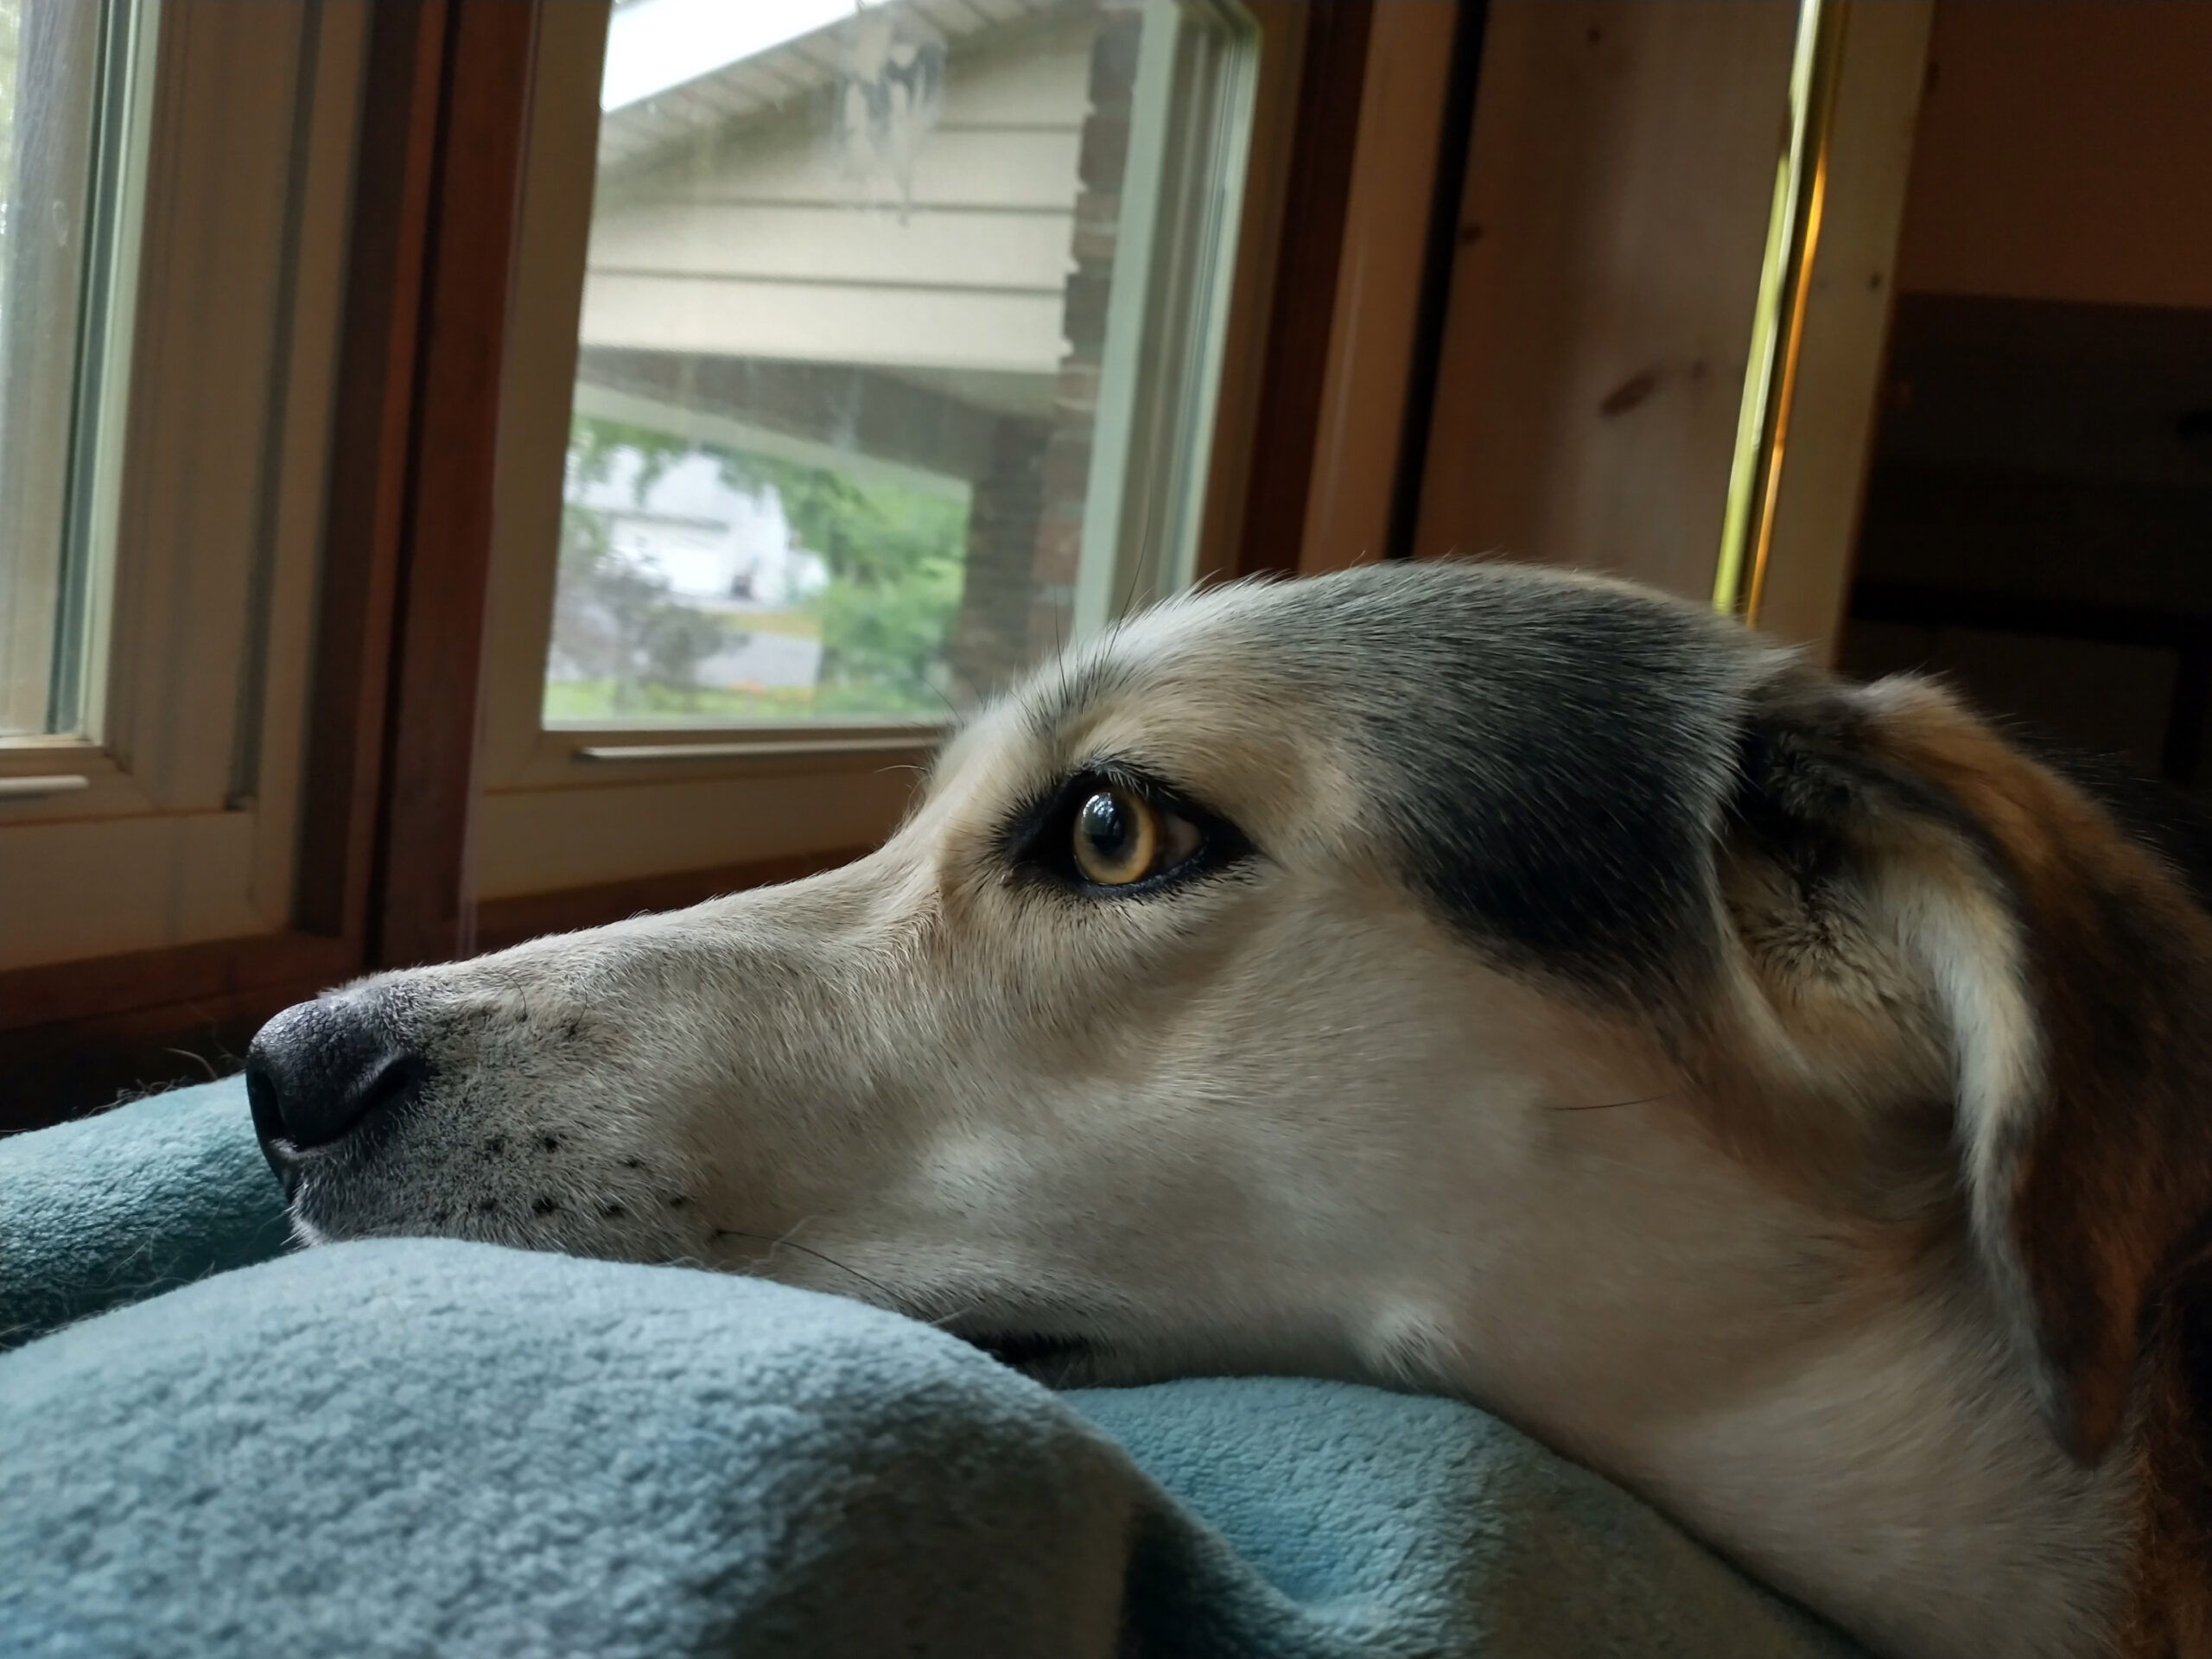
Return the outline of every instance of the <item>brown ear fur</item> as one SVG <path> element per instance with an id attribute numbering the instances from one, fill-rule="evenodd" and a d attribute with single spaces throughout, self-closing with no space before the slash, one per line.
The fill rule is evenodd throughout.
<path id="1" fill-rule="evenodd" d="M 2152 1300 L 2182 1257 L 2205 1247 L 2212 1192 L 2212 920 L 2158 854 L 2129 836 L 2102 805 L 2002 739 L 1931 684 L 1902 678 L 1858 690 L 1801 681 L 1777 690 L 1745 744 L 1745 817 L 1769 844 L 1793 835 L 1829 838 L 1855 866 L 1878 931 L 1916 970 L 1948 1050 L 1954 1135 L 1975 1247 L 2012 1323 L 2043 1408 L 2063 1446 L 2083 1461 L 2099 1458 L 2123 1423 Z"/>

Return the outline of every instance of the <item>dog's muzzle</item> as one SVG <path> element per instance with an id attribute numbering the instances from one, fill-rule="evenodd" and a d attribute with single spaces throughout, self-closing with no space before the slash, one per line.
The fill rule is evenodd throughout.
<path id="1" fill-rule="evenodd" d="M 430 1071 L 426 1058 L 396 1039 L 373 1007 L 359 996 L 341 996 L 299 1004 L 279 1014 L 261 1028 L 249 1047 L 245 1074 L 253 1122 L 264 1154 L 289 1192 L 297 1181 L 305 1154 L 346 1141 L 402 1108 L 419 1092 Z"/>

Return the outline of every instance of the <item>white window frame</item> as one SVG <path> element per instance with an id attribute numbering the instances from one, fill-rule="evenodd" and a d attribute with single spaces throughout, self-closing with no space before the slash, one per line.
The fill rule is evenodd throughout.
<path id="1" fill-rule="evenodd" d="M 0 969 L 282 931 L 290 923 L 314 614 L 369 1 L 173 0 L 162 6 L 154 66 L 126 403 L 111 454 L 112 612 L 86 735 L 0 740 Z"/>

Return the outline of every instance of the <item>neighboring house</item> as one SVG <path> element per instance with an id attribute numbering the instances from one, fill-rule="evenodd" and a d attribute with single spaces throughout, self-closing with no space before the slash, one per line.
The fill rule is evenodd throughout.
<path id="1" fill-rule="evenodd" d="M 603 116 L 601 181 L 591 235 L 581 334 L 586 347 L 867 365 L 991 410 L 1044 416 L 1062 358 L 1064 295 L 1071 275 L 1090 52 L 1101 15 L 1091 6 L 1000 7 L 1003 21 L 955 3 L 880 8 Z"/>
<path id="2" fill-rule="evenodd" d="M 821 590 L 828 577 L 821 558 L 795 545 L 791 528 L 772 491 L 751 492 L 730 482 L 713 457 L 696 454 L 672 464 L 641 488 L 639 460 L 633 452 L 623 451 L 602 479 L 571 482 L 567 499 L 605 516 L 613 548 L 626 562 L 666 580 L 672 595 L 711 605 L 735 601 L 748 607 L 785 608 Z"/>
<path id="3" fill-rule="evenodd" d="M 829 576 L 822 558 L 798 547 L 773 491 L 749 492 L 731 483 L 713 457 L 696 454 L 670 466 L 650 481 L 642 481 L 640 458 L 632 451 L 619 451 L 604 477 L 571 482 L 566 495 L 570 505 L 599 512 L 607 524 L 609 549 L 626 567 L 666 586 L 669 596 L 726 624 L 721 647 L 699 658 L 690 672 L 693 683 L 709 688 L 783 690 L 811 687 L 818 679 L 823 652 L 817 629 L 794 608 L 823 588 Z M 592 677 L 591 665 L 571 664 L 580 677 Z"/>

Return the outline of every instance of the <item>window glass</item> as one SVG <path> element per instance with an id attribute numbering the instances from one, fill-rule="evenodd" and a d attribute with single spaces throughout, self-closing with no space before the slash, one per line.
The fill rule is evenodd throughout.
<path id="1" fill-rule="evenodd" d="M 104 631 L 122 381 L 128 358 L 129 304 L 135 287 L 136 200 L 154 10 L 131 0 L 0 0 L 0 739 L 90 731 L 98 719 L 97 662 Z"/>
<path id="2" fill-rule="evenodd" d="M 543 717 L 550 723 L 937 719 L 1122 607 L 1187 582 L 1192 566 L 1249 124 L 1255 29 L 1234 6 L 1156 0 L 907 0 L 855 10 L 849 0 L 621 0 L 612 12 Z"/>

